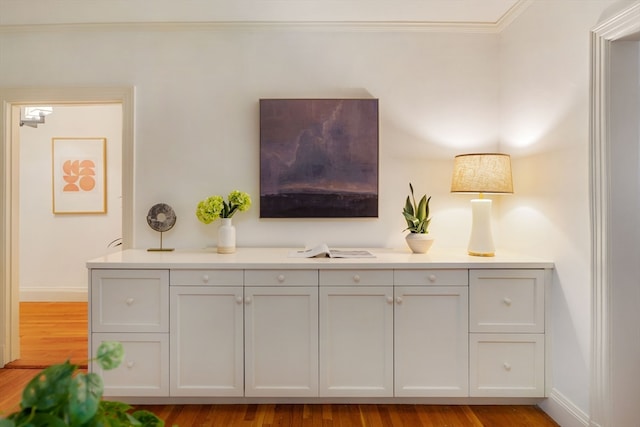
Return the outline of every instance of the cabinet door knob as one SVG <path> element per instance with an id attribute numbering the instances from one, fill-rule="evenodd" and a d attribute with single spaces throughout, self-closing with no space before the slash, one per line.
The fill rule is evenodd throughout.
<path id="1" fill-rule="evenodd" d="M 252 300 L 251 297 L 246 297 L 245 300 L 245 304 L 251 304 Z"/>
<path id="2" fill-rule="evenodd" d="M 126 299 L 126 303 L 129 307 L 130 306 L 135 302 L 135 299 L 130 297 Z"/>
<path id="3" fill-rule="evenodd" d="M 506 297 L 502 299 L 504 300 L 503 301 L 505 305 L 510 306 L 512 305 L 512 300 L 510 298 Z"/>
<path id="4" fill-rule="evenodd" d="M 243 297 L 241 296 L 237 296 L 236 299 L 236 303 L 238 304 L 242 304 L 243 300 Z"/>
<path id="5" fill-rule="evenodd" d="M 209 276 L 205 274 L 204 276 L 203 274 L 202 280 L 204 283 L 208 283 L 210 278 L 209 277 Z"/>
<path id="6" fill-rule="evenodd" d="M 402 304 L 403 302 L 403 301 L 402 297 L 398 296 L 397 298 L 396 296 L 396 303 L 398 304 Z"/>
<path id="7" fill-rule="evenodd" d="M 508 362 L 504 362 L 503 365 L 504 369 L 507 371 L 511 371 L 511 366 Z"/>
<path id="8" fill-rule="evenodd" d="M 359 283 L 361 279 L 359 275 L 357 274 L 356 273 L 353 277 L 353 281 L 356 283 Z"/>
<path id="9" fill-rule="evenodd" d="M 434 274 L 432 274 L 428 276 L 428 280 L 433 283 L 434 282 L 436 282 L 437 278 L 438 277 Z"/>
<path id="10" fill-rule="evenodd" d="M 128 361 L 126 365 L 128 369 L 132 369 L 135 365 L 135 361 Z"/>
<path id="11" fill-rule="evenodd" d="M 285 276 L 281 274 L 277 276 L 277 278 L 278 282 L 283 283 L 285 280 Z"/>
<path id="12" fill-rule="evenodd" d="M 386 300 L 388 304 L 392 304 L 393 302 L 393 297 L 391 296 L 386 296 Z"/>

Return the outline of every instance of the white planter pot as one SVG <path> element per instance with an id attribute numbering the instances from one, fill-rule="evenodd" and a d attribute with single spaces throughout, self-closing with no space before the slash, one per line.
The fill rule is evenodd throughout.
<path id="1" fill-rule="evenodd" d="M 428 251 L 432 245 L 434 241 L 433 237 L 428 234 L 418 233 L 409 233 L 406 237 L 406 241 L 409 247 L 413 253 L 418 253 L 422 254 Z"/>

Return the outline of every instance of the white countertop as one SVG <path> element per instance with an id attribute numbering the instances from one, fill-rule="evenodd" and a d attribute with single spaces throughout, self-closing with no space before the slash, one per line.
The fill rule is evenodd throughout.
<path id="1" fill-rule="evenodd" d="M 373 254 L 375 258 L 299 258 L 289 257 L 290 252 L 302 248 L 246 248 L 242 247 L 232 254 L 218 254 L 215 248 L 199 249 L 179 249 L 169 252 L 156 252 L 143 249 L 130 249 L 96 258 L 86 262 L 89 269 L 126 269 L 130 268 L 177 269 L 352 269 L 356 268 L 377 269 L 419 269 L 428 268 L 435 269 L 470 268 L 479 269 L 499 268 L 503 269 L 514 268 L 554 268 L 553 261 L 521 255 L 499 252 L 493 257 L 479 257 L 467 255 L 465 249 L 455 250 L 432 249 L 426 254 L 413 254 L 407 249 L 369 248 L 354 248 L 367 250 Z"/>

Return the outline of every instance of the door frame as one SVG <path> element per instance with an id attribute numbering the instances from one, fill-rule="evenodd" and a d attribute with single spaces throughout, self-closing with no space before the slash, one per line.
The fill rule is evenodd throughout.
<path id="1" fill-rule="evenodd" d="M 18 181 L 19 163 L 18 145 L 19 137 L 19 107 L 23 105 L 46 104 L 68 104 L 81 105 L 118 103 L 122 106 L 122 245 L 125 249 L 133 246 L 133 210 L 134 104 L 134 87 L 24 87 L 22 88 L 0 88 L 0 164 L 4 172 L 0 174 L 0 245 L 0 325 L 0 367 L 20 357 L 19 320 L 19 264 L 18 260 L 19 238 L 19 185 Z"/>
<path id="2" fill-rule="evenodd" d="M 590 425 L 595 426 L 612 426 L 613 412 L 613 404 L 611 400 L 612 374 L 612 357 L 614 350 L 612 343 L 613 293 L 612 267 L 613 263 L 610 235 L 613 224 L 612 212 L 611 187 L 612 181 L 610 152 L 612 144 L 611 131 L 612 121 L 610 115 L 611 74 L 610 63 L 612 43 L 640 32 L 640 2 L 636 2 L 598 25 L 591 33 L 590 167 L 591 247 L 591 274 L 592 300 Z"/>

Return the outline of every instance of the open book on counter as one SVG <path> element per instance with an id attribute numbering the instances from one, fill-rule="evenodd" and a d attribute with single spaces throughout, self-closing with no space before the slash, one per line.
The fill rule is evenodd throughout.
<path id="1" fill-rule="evenodd" d="M 312 248 L 298 251 L 291 251 L 288 257 L 299 258 L 325 257 L 334 258 L 376 258 L 371 252 L 364 250 L 346 250 L 330 249 L 325 243 Z"/>

